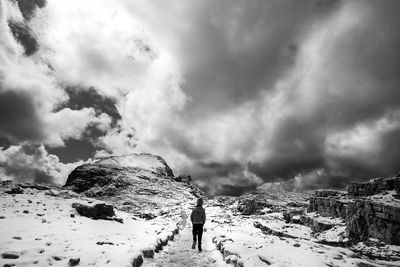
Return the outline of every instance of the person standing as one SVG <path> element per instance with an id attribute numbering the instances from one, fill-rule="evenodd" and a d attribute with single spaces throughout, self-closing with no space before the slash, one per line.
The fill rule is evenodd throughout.
<path id="1" fill-rule="evenodd" d="M 200 198 L 197 200 L 197 204 L 195 208 L 193 209 L 190 217 L 193 227 L 192 234 L 193 232 L 193 240 L 192 249 L 195 249 L 196 245 L 196 240 L 198 243 L 198 249 L 201 253 L 202 249 L 201 244 L 202 241 L 203 227 L 205 223 L 206 219 L 206 215 L 205 210 L 202 206 L 203 206 L 203 200 L 204 199 Z"/>

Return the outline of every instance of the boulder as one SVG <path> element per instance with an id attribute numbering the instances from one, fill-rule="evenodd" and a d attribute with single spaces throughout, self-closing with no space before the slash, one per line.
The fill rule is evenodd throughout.
<path id="1" fill-rule="evenodd" d="M 23 194 L 24 192 L 24 191 L 21 187 L 17 186 L 18 187 L 14 187 L 7 191 L 5 191 L 5 193 L 10 194 Z"/>
<path id="2" fill-rule="evenodd" d="M 112 219 L 113 216 L 115 216 L 115 213 L 112 205 L 108 205 L 104 203 L 96 204 L 93 206 L 86 205 L 78 203 L 73 203 L 72 207 L 74 207 L 81 216 L 83 216 L 91 218 L 96 220 L 99 219 Z"/>
<path id="3" fill-rule="evenodd" d="M 242 213 L 244 215 L 250 215 L 259 214 L 261 210 L 262 210 L 267 207 L 271 207 L 271 204 L 266 202 L 267 201 L 257 199 L 256 197 L 252 197 L 248 198 L 243 198 L 239 200 L 238 205 L 238 211 Z"/>
<path id="4" fill-rule="evenodd" d="M 6 251 L 8 252 L 3 252 L 2 254 L 2 258 L 5 259 L 17 259 L 19 258 L 19 254 L 17 252 L 11 251 Z"/>

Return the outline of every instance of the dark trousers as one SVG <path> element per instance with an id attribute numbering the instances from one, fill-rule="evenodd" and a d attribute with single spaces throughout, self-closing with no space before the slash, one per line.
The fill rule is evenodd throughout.
<path id="1" fill-rule="evenodd" d="M 193 233 L 193 240 L 194 242 L 198 241 L 198 246 L 199 250 L 201 248 L 201 244 L 203 231 L 203 224 L 193 224 L 192 235 Z"/>

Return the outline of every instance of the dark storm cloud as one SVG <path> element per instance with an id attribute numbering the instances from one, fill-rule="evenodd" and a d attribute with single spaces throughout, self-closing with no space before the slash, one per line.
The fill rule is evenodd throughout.
<path id="1" fill-rule="evenodd" d="M 11 31 L 14 37 L 23 47 L 25 51 L 25 55 L 29 56 L 32 55 L 38 51 L 39 47 L 38 41 L 37 40 L 34 34 L 30 28 L 30 26 L 23 22 L 9 21 L 8 24 Z"/>
<path id="2" fill-rule="evenodd" d="M 25 94 L 12 91 L 4 91 L 0 88 L 0 136 L 8 139 L 13 142 L 20 142 L 27 141 L 36 142 L 42 139 L 44 135 L 42 129 L 42 123 L 39 115 L 37 112 L 31 97 Z"/>
<path id="3" fill-rule="evenodd" d="M 116 100 L 112 98 L 100 95 L 94 88 L 84 88 L 80 86 L 67 86 L 65 89 L 69 97 L 68 101 L 59 106 L 57 110 L 61 110 L 64 108 L 69 108 L 73 110 L 79 110 L 85 108 L 93 108 L 97 116 L 104 113 L 110 116 L 112 119 L 111 127 L 117 127 L 117 124 L 121 117 L 116 107 Z M 74 162 L 77 160 L 84 160 L 88 158 L 92 158 L 97 150 L 101 147 L 101 143 L 99 143 L 98 138 L 103 136 L 107 133 L 107 129 L 103 130 L 99 129 L 96 125 L 89 125 L 82 134 L 82 137 L 78 140 L 71 139 L 66 141 L 64 147 L 47 148 L 48 152 L 58 156 L 62 162 Z"/>
<path id="4" fill-rule="evenodd" d="M 186 71 L 184 90 L 193 98 L 189 112 L 193 118 L 213 116 L 219 112 L 227 112 L 250 100 L 255 101 L 263 92 L 276 90 L 277 81 L 286 81 L 297 75 L 298 83 L 292 81 L 281 95 L 283 102 L 277 107 L 282 109 L 283 117 L 278 119 L 271 116 L 275 128 L 262 130 L 272 136 L 264 148 L 270 155 L 263 160 L 254 162 L 243 159 L 242 166 L 248 165 L 249 170 L 266 181 L 287 180 L 299 175 L 312 180 L 306 187 L 343 187 L 348 181 L 369 179 L 374 176 L 395 174 L 399 169 L 396 163 L 400 157 L 400 144 L 395 140 L 398 136 L 398 128 L 384 130 L 385 134 L 380 134 L 381 126 L 376 126 L 375 133 L 379 141 L 379 148 L 369 148 L 369 156 L 363 156 L 355 152 L 350 156 L 344 156 L 341 150 L 327 155 L 327 142 L 331 136 L 344 131 L 357 132 L 358 127 L 365 125 L 370 128 L 375 122 L 387 117 L 388 111 L 400 109 L 400 49 L 400 34 L 398 30 L 400 5 L 399 1 L 388 1 L 383 4 L 372 1 L 352 1 L 348 2 L 334 1 L 279 1 L 259 2 L 250 4 L 239 1 L 228 5 L 211 3 L 193 19 L 194 28 L 188 27 L 185 40 L 190 40 L 181 44 L 182 56 Z M 198 176 L 207 181 L 229 173 L 229 161 L 206 165 L 201 159 L 196 159 L 200 167 Z M 304 60 L 304 49 L 311 42 L 322 42 L 323 46 L 308 56 L 318 56 L 319 68 L 309 74 L 303 69 L 313 67 L 305 64 L 300 70 L 298 66 L 299 60 Z M 323 40 L 315 41 L 315 33 L 351 20 L 351 16 L 363 16 L 363 21 L 344 30 L 334 31 Z M 305 86 L 301 84 L 302 78 L 311 81 Z M 269 114 L 259 114 L 253 118 L 258 121 L 258 115 L 265 116 Z M 256 142 L 258 137 L 255 133 L 253 137 Z M 284 113 L 289 107 L 290 113 Z M 190 151 L 195 149 L 189 145 Z"/>
<path id="5" fill-rule="evenodd" d="M 79 110 L 83 108 L 93 108 L 97 115 L 104 113 L 110 116 L 112 119 L 113 127 L 121 118 L 121 117 L 116 107 L 117 100 L 110 97 L 104 96 L 98 93 L 95 88 L 89 87 L 90 88 L 85 88 L 81 86 L 66 86 L 65 90 L 69 97 L 68 101 L 59 106 L 58 110 L 65 108 L 69 108 L 73 110 Z"/>
<path id="6" fill-rule="evenodd" d="M 338 130 L 351 129 L 364 124 L 370 124 L 378 119 L 388 117 L 388 111 L 400 109 L 400 75 L 400 50 L 400 35 L 396 25 L 400 24 L 400 19 L 397 14 L 400 9 L 400 3 L 396 1 L 387 1 L 383 6 L 373 1 L 365 2 L 358 2 L 360 8 L 368 8 L 368 21 L 332 40 L 326 50 L 327 54 L 332 53 L 326 63 L 326 71 L 331 74 L 331 84 L 318 84 L 322 86 L 331 86 L 335 89 L 327 94 L 318 96 L 319 104 L 311 115 L 294 114 L 292 118 L 283 122 L 278 130 L 273 149 L 276 153 L 275 157 L 251 169 L 261 176 L 269 178 L 282 177 L 290 178 L 296 173 L 303 173 L 314 169 L 323 168 L 328 171 L 323 178 L 323 184 L 330 186 L 339 187 L 349 180 L 364 180 L 375 176 L 395 174 L 400 169 L 397 163 L 400 156 L 400 145 L 398 141 L 399 131 L 397 126 L 389 130 L 380 138 L 381 142 L 379 149 L 373 151 L 371 156 L 360 161 L 363 155 L 348 158 L 342 155 L 334 156 L 335 166 L 330 166 L 324 153 L 326 137 Z M 399 118 L 392 118 L 395 124 Z M 366 148 L 373 144 L 365 144 Z"/>
<path id="7" fill-rule="evenodd" d="M 243 102 L 247 100 L 257 98 L 260 91 L 272 89 L 277 80 L 289 70 L 296 61 L 298 51 L 307 35 L 312 29 L 340 7 L 340 1 L 254 1 L 250 3 L 245 1 L 212 1 L 200 10 L 196 9 L 191 20 L 182 35 L 183 42 L 179 48 L 182 52 L 180 60 L 185 69 L 185 89 L 193 98 L 192 112 L 199 112 L 206 113 Z"/>
<path id="8" fill-rule="evenodd" d="M 29 20 L 33 17 L 37 8 L 42 8 L 46 6 L 47 1 L 45 0 L 17 0 L 18 6 L 24 18 L 24 19 Z"/>

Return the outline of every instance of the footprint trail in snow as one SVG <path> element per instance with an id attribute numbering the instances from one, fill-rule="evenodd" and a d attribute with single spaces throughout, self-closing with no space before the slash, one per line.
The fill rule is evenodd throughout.
<path id="1" fill-rule="evenodd" d="M 224 263 L 222 256 L 211 239 L 211 238 L 207 232 L 203 232 L 203 239 L 202 243 L 203 251 L 200 252 L 196 249 L 191 249 L 192 241 L 191 227 L 184 227 L 181 231 L 179 235 L 175 236 L 175 241 L 171 241 L 163 250 L 155 254 L 153 259 L 145 259 L 144 266 L 158 267 L 165 266 L 177 267 L 180 266 L 220 266 L 232 266 Z"/>

